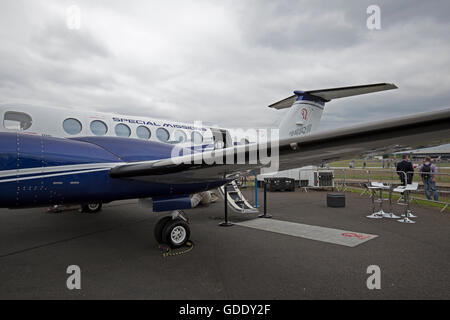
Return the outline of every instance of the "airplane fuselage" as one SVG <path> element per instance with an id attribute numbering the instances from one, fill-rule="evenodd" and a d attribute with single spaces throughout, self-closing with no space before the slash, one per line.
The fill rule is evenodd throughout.
<path id="1" fill-rule="evenodd" d="M 132 138 L 172 144 L 189 144 L 213 146 L 216 142 L 226 136 L 230 144 L 237 143 L 236 137 L 231 137 L 227 129 L 203 125 L 200 121 L 191 123 L 160 119 L 150 117 L 123 115 L 90 111 L 19 104 L 10 104 L 0 105 L 0 132 L 21 132 L 34 135 L 42 135 L 65 138 L 92 136 L 98 136 Z"/>
<path id="2" fill-rule="evenodd" d="M 9 208 L 35 206 L 45 206 L 55 204 L 104 203 L 119 199 L 171 197 L 186 197 L 190 194 L 215 188 L 225 183 L 225 181 L 206 182 L 191 184 L 158 183 L 128 179 L 113 179 L 108 176 L 108 172 L 112 167 L 130 161 L 144 161 L 170 158 L 173 145 L 135 139 L 103 137 L 96 137 L 65 139 L 17 133 L 0 133 L 0 206 Z"/>

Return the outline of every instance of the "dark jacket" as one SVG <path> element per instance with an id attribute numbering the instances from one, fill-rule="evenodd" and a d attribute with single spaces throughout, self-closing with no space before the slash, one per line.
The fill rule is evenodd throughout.
<path id="1" fill-rule="evenodd" d="M 399 175 L 401 182 L 402 185 L 405 185 L 405 176 L 403 172 L 407 173 L 407 184 L 411 184 L 413 179 L 413 175 L 414 169 L 410 161 L 402 160 L 401 162 L 397 163 L 396 170 L 398 175 Z"/>

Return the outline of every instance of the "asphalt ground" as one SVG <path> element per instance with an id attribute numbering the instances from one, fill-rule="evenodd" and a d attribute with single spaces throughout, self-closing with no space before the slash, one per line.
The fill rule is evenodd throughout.
<path id="1" fill-rule="evenodd" d="M 52 214 L 46 213 L 45 208 L 12 210 L 0 209 L 0 299 L 268 299 L 450 299 L 450 215 L 433 208 L 413 206 L 414 213 L 419 216 L 416 224 L 404 224 L 388 219 L 372 220 L 364 217 L 370 213 L 370 199 L 348 192 L 346 208 L 327 208 L 326 203 L 326 192 L 298 192 L 268 193 L 268 211 L 273 215 L 273 219 L 377 235 L 379 236 L 355 247 L 350 247 L 239 226 L 218 227 L 223 218 L 223 202 L 219 201 L 208 206 L 186 211 L 191 219 L 191 238 L 195 247 L 183 254 L 166 256 L 153 237 L 153 226 L 163 213 L 151 213 L 133 200 L 108 204 L 98 214 L 87 214 L 72 210 Z M 66 272 L 69 265 L 78 265 L 81 270 L 81 290 L 68 290 L 66 284 L 68 276 Z M 367 268 L 372 265 L 379 265 L 381 273 L 381 289 L 368 290 L 366 283 L 368 278 Z M 241 215 L 230 211 L 230 220 L 236 222 L 258 218 L 254 215 Z M 399 214 L 403 207 L 394 206 L 394 211 Z M 251 189 L 245 193 L 252 198 Z"/>

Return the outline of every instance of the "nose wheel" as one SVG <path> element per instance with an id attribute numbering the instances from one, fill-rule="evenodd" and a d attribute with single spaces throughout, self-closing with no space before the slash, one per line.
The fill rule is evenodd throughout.
<path id="1" fill-rule="evenodd" d="M 189 241 L 190 235 L 190 229 L 187 219 L 182 212 L 174 212 L 171 216 L 167 216 L 160 219 L 155 226 L 154 232 L 155 238 L 158 243 L 164 243 L 169 245 L 173 248 L 180 247 L 184 245 Z"/>

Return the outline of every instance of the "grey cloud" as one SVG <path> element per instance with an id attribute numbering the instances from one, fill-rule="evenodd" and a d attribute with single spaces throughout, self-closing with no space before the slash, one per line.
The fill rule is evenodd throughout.
<path id="1" fill-rule="evenodd" d="M 450 6 L 449 2 L 445 0 L 424 1 L 418 0 L 409 1 L 405 0 L 395 1 L 381 0 L 377 1 L 367 0 L 356 1 L 340 0 L 330 2 L 325 0 L 309 1 L 301 1 L 283 0 L 268 3 L 263 5 L 258 1 L 254 1 L 251 5 L 241 12 L 244 29 L 246 33 L 246 40 L 259 45 L 272 47 L 278 50 L 332 50 L 349 47 L 364 41 L 367 34 L 366 21 L 368 16 L 365 12 L 369 5 L 377 5 L 381 8 L 382 25 L 384 29 L 394 28 L 407 23 L 412 23 L 422 20 L 429 19 L 448 26 L 449 22 L 448 17 Z"/>
<path id="2" fill-rule="evenodd" d="M 187 121 L 201 120 L 229 127 L 271 126 L 284 113 L 269 109 L 267 105 L 290 95 L 294 89 L 314 89 L 377 82 L 394 82 L 401 88 L 395 91 L 333 101 L 327 105 L 320 128 L 325 129 L 450 106 L 450 46 L 447 15 L 450 6 L 447 1 L 348 1 L 244 1 L 231 0 L 218 3 L 207 1 L 178 1 L 175 9 L 165 2 L 134 1 L 130 4 L 123 1 L 109 1 L 108 5 L 90 1 L 77 1 L 86 17 L 81 29 L 76 31 L 66 29 L 64 21 L 65 6 L 72 5 L 71 1 L 49 1 L 44 4 L 6 0 L 0 3 L 0 100 L 24 99 L 74 108 L 141 115 Z M 376 2 L 382 9 L 382 31 L 369 31 L 366 27 L 366 7 Z M 193 16 L 186 19 L 182 11 L 188 9 Z"/>
<path id="3" fill-rule="evenodd" d="M 66 27 L 63 21 L 57 21 L 43 27 L 34 34 L 31 39 L 31 44 L 36 52 L 49 59 L 69 63 L 74 60 L 86 60 L 97 57 L 104 58 L 110 57 L 111 53 L 99 38 L 95 38 L 91 33 L 84 28 L 77 30 L 71 30 Z"/>
<path id="4" fill-rule="evenodd" d="M 346 12 L 324 3 L 328 10 L 324 11 L 322 5 L 318 5 L 317 2 L 293 1 L 275 1 L 270 2 L 265 5 L 258 5 L 258 2 L 254 2 L 254 7 L 248 7 L 247 10 L 242 12 L 242 19 L 245 32 L 246 40 L 256 45 L 273 47 L 276 50 L 318 50 L 332 48 L 341 48 L 350 46 L 358 42 L 361 38 L 361 31 L 353 25 L 348 23 Z"/>

